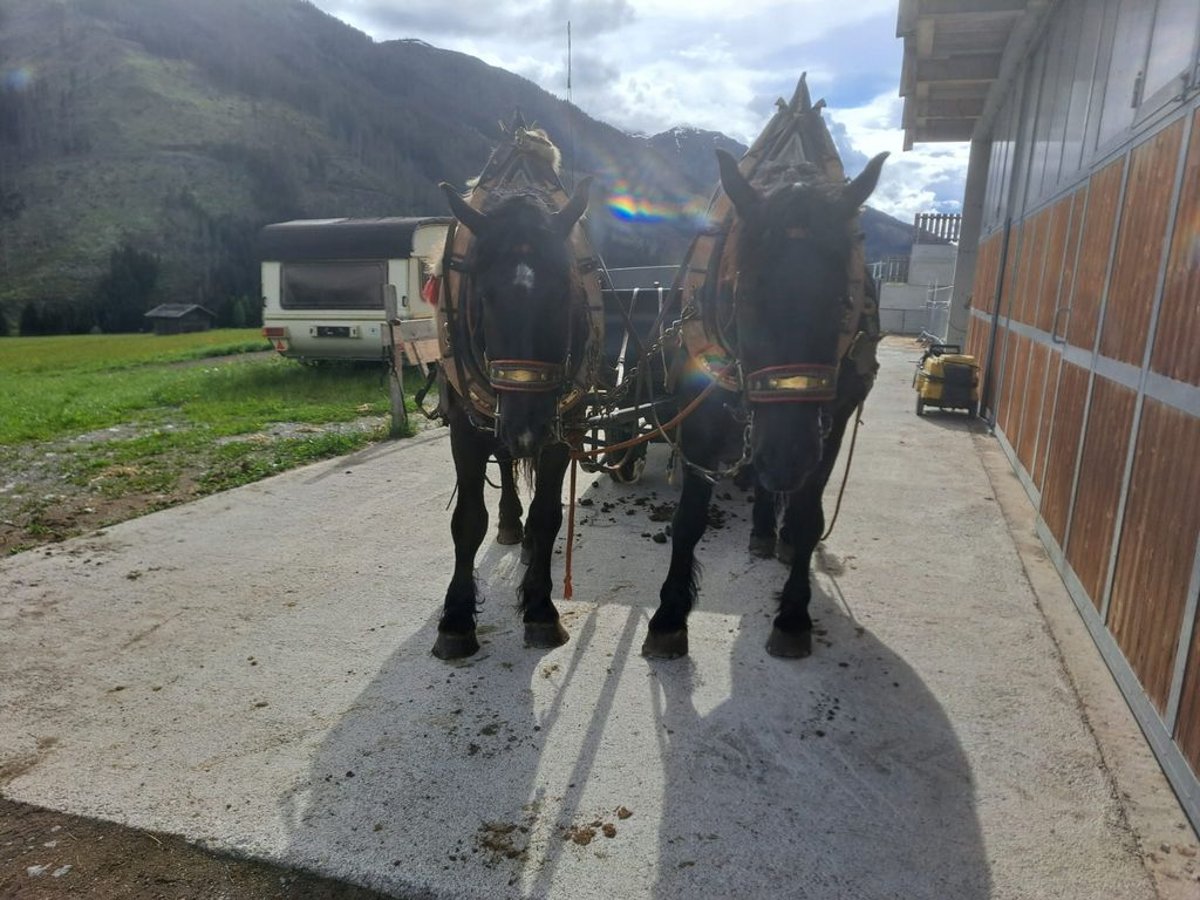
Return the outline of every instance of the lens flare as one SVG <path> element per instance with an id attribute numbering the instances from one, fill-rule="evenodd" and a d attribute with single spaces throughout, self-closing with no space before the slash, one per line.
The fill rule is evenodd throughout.
<path id="1" fill-rule="evenodd" d="M 34 77 L 34 71 L 29 67 L 17 67 L 19 68 L 9 69 L 4 71 L 3 83 L 6 90 L 18 92 L 25 90 L 32 84 Z"/>
<path id="2" fill-rule="evenodd" d="M 628 159 L 618 159 L 602 150 L 589 148 L 584 164 L 607 189 L 607 208 L 610 215 L 620 221 L 643 224 L 676 223 L 699 228 L 706 222 L 708 195 L 697 196 L 665 160 L 657 160 L 653 157 L 643 157 L 640 166 L 632 165 Z"/>
<path id="3" fill-rule="evenodd" d="M 652 223 L 682 221 L 704 220 L 707 200 L 698 198 L 660 198 L 651 196 L 640 190 L 624 177 L 618 177 L 611 183 L 607 205 L 611 214 L 619 220 Z"/>

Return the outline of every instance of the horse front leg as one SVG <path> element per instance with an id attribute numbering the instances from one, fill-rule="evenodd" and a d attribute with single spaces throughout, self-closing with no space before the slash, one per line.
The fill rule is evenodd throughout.
<path id="1" fill-rule="evenodd" d="M 779 608 L 767 646 L 769 655 L 785 658 L 803 658 L 812 653 L 812 621 L 807 610 L 811 600 L 811 559 L 825 528 L 822 497 L 838 455 L 847 426 L 866 390 L 858 391 L 859 384 L 855 382 L 849 399 L 843 401 L 834 413 L 830 431 L 824 440 L 821 462 L 817 470 L 801 489 L 789 495 L 780 531 L 778 557 L 790 564 L 789 576 L 780 595 Z M 784 560 L 788 551 L 792 558 Z"/>
<path id="2" fill-rule="evenodd" d="M 773 558 L 776 554 L 776 532 L 777 518 L 776 495 L 764 489 L 754 480 L 754 500 L 752 508 L 752 526 L 748 549 L 751 555 L 761 558 Z"/>
<path id="3" fill-rule="evenodd" d="M 549 648 L 560 646 L 569 640 L 569 634 L 561 624 L 558 613 L 551 598 L 552 589 L 551 566 L 555 541 L 562 524 L 562 487 L 569 456 L 569 448 L 564 444 L 556 444 L 543 449 L 538 460 L 534 495 L 531 501 L 525 529 L 525 540 L 529 553 L 528 564 L 520 588 L 520 606 L 525 627 L 525 643 L 526 647 Z"/>
<path id="4" fill-rule="evenodd" d="M 487 531 L 488 514 L 484 501 L 485 470 L 490 450 L 488 439 L 461 416 L 450 415 L 451 443 L 458 483 L 457 499 L 451 522 L 455 554 L 454 572 L 445 597 L 443 612 L 438 625 L 438 636 L 431 653 L 441 659 L 448 660 L 469 657 L 479 650 L 476 634 L 477 588 L 474 576 L 474 559 Z"/>
<path id="5" fill-rule="evenodd" d="M 672 520 L 672 553 L 669 571 L 660 591 L 660 605 L 649 624 L 649 630 L 642 647 L 643 657 L 671 659 L 685 656 L 688 652 L 687 618 L 696 601 L 699 579 L 699 565 L 694 553 L 696 545 L 706 530 L 708 508 L 713 488 L 712 484 L 689 468 L 685 468 L 684 483 L 680 499 Z"/>
<path id="6" fill-rule="evenodd" d="M 500 470 L 501 492 L 499 504 L 499 517 L 496 540 L 500 545 L 514 545 L 522 542 L 523 532 L 521 517 L 524 511 L 519 497 L 514 470 L 514 462 L 508 453 L 502 451 L 496 454 Z"/>
<path id="7" fill-rule="evenodd" d="M 811 558 L 824 528 L 824 517 L 821 498 L 825 479 L 819 479 L 819 483 L 810 484 L 789 496 L 780 537 L 781 544 L 786 540 L 791 550 L 790 570 L 779 600 L 779 607 L 766 648 L 770 655 L 783 658 L 800 658 L 809 656 L 812 651 L 812 621 L 808 611 L 811 598 Z"/>

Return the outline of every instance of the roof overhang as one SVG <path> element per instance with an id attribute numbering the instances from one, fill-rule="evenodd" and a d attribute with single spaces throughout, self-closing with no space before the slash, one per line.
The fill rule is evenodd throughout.
<path id="1" fill-rule="evenodd" d="M 900 0 L 896 35 L 905 41 L 899 94 L 904 98 L 903 121 L 906 151 L 916 142 L 968 141 L 986 134 L 1021 64 L 1039 34 L 1039 27 L 1057 0 Z"/>

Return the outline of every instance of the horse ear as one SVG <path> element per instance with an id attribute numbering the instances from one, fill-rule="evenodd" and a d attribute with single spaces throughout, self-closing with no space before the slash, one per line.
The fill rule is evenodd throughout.
<path id="1" fill-rule="evenodd" d="M 448 183 L 442 182 L 439 186 L 446 196 L 453 215 L 473 233 L 478 236 L 486 229 L 487 218 L 484 214 L 470 206 Z"/>
<path id="2" fill-rule="evenodd" d="M 716 149 L 721 185 L 741 218 L 746 219 L 756 211 L 761 201 L 761 197 L 739 170 L 737 162 L 731 154 L 721 149 Z"/>
<path id="3" fill-rule="evenodd" d="M 846 202 L 852 209 L 857 210 L 871 194 L 877 185 L 882 166 L 889 153 L 885 151 L 872 158 L 857 177 L 846 186 L 843 196 Z"/>
<path id="4" fill-rule="evenodd" d="M 586 176 L 579 181 L 571 198 L 563 208 L 552 216 L 552 226 L 556 233 L 565 238 L 570 234 L 571 230 L 587 208 L 592 180 L 592 176 Z"/>

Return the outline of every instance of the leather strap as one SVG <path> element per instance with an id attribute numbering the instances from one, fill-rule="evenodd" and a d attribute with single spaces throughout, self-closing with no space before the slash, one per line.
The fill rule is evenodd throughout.
<path id="1" fill-rule="evenodd" d="M 818 364 L 794 364 L 769 367 L 749 373 L 746 377 L 746 397 L 752 403 L 811 402 L 825 402 L 835 399 L 837 390 L 838 367 Z"/>

